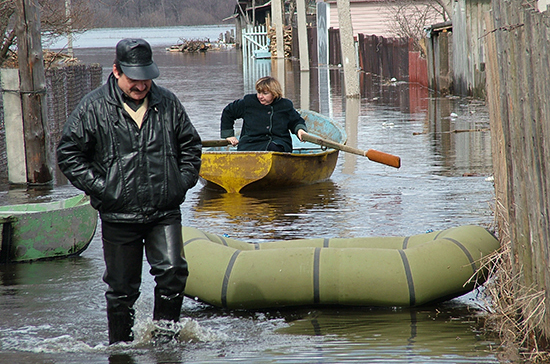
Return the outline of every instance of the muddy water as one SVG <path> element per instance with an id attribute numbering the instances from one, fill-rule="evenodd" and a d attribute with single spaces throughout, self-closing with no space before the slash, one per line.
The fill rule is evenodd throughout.
<path id="1" fill-rule="evenodd" d="M 372 148 L 400 156 L 403 167 L 395 169 L 355 155 L 341 154 L 335 172 L 329 181 L 289 190 L 265 191 L 234 196 L 204 189 L 200 184 L 190 191 L 182 208 L 184 223 L 210 232 L 250 241 L 312 237 L 343 237 L 409 235 L 466 224 L 492 225 L 493 190 L 487 108 L 479 101 L 456 98 L 437 98 L 420 88 L 404 83 L 363 80 L 364 97 L 354 102 L 342 98 L 342 75 L 338 69 L 314 69 L 304 75 L 292 62 L 244 64 L 237 51 L 209 52 L 202 54 L 167 53 L 161 46 L 155 46 L 155 59 L 162 71 L 157 83 L 173 90 L 183 102 L 193 122 L 204 139 L 219 138 L 219 118 L 224 105 L 250 91 L 251 80 L 260 72 L 271 73 L 284 80 L 285 92 L 300 107 L 326 112 L 345 127 L 350 145 L 362 149 Z M 105 312 L 102 251 L 98 232 L 90 247 L 79 258 L 59 261 L 0 266 L 0 363 L 7 363 L 214 363 L 235 362 L 258 363 L 383 363 L 498 363 L 497 355 L 489 349 L 499 344 L 481 330 L 486 299 L 478 291 L 438 305 L 414 309 L 384 308 L 304 308 L 279 310 L 241 311 L 220 310 L 186 298 L 182 318 L 185 327 L 184 342 L 153 348 L 146 335 L 150 328 L 154 286 L 146 264 L 141 296 L 137 303 L 136 343 L 107 347 L 107 326 Z M 63 184 L 48 191 L 10 189 L 0 193 L 2 203 L 59 198 L 77 193 L 71 186 Z M 76 55 L 85 61 L 103 64 L 107 76 L 113 57 L 112 48 L 77 48 Z M 327 77 L 330 84 L 319 84 Z"/>

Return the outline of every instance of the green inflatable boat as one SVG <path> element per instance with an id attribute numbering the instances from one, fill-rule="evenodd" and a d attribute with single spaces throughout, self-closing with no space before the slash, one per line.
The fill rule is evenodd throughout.
<path id="1" fill-rule="evenodd" d="M 254 309 L 309 305 L 335 305 L 412 307 L 449 299 L 465 294 L 484 282 L 487 274 L 483 259 L 499 248 L 499 241 L 484 227 L 470 225 L 406 237 L 382 237 L 314 239 L 306 239 L 257 243 L 249 243 L 208 233 L 191 227 L 183 227 L 184 252 L 189 265 L 189 275 L 185 292 L 187 296 L 218 307 L 241 309 Z"/>

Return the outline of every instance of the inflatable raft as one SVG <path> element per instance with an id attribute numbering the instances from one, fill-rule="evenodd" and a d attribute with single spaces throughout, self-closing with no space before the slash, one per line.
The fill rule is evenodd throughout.
<path id="1" fill-rule="evenodd" d="M 485 281 L 487 269 L 481 269 L 484 258 L 499 248 L 499 241 L 485 228 L 470 225 L 406 237 L 382 237 L 315 239 L 306 239 L 257 243 L 249 243 L 208 233 L 191 227 L 183 227 L 184 250 L 189 266 L 186 295 L 215 306 L 227 308 L 252 309 L 307 305 L 335 305 L 411 307 L 454 298 L 466 293 Z"/>

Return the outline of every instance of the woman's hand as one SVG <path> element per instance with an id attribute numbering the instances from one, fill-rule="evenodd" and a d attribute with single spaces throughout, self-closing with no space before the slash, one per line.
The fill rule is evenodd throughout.
<path id="1" fill-rule="evenodd" d="M 302 136 L 308 133 L 305 130 L 301 129 L 300 128 L 297 132 L 297 136 L 299 139 L 299 140 L 303 142 Z"/>
<path id="2" fill-rule="evenodd" d="M 233 146 L 236 146 L 239 142 L 237 138 L 233 136 L 234 137 L 229 137 L 225 139 Z"/>

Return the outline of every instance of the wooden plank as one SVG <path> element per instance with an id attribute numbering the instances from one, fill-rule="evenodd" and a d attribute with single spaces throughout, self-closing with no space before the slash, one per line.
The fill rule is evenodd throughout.
<path id="1" fill-rule="evenodd" d="M 306 22 L 306 9 L 305 0 L 296 0 L 297 12 L 298 34 L 299 51 L 300 69 L 302 71 L 309 71 L 309 59 L 308 44 Z"/>
<path id="2" fill-rule="evenodd" d="M 37 2 L 30 0 L 17 0 L 17 24 L 18 54 L 21 88 L 22 110 L 25 140 L 27 172 L 27 183 L 32 184 L 49 184 L 52 180 L 51 167 L 48 163 L 46 148 L 47 131 L 45 130 L 46 120 L 46 103 L 45 98 L 46 90 L 40 30 L 40 14 Z"/>

